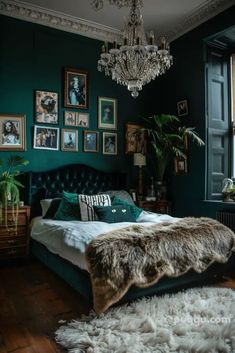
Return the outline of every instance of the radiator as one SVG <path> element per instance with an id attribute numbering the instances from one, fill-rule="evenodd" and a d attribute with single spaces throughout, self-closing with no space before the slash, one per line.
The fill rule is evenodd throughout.
<path id="1" fill-rule="evenodd" d="M 216 218 L 217 220 L 231 229 L 235 232 L 235 210 L 223 210 L 225 211 L 220 211 L 216 213 Z"/>

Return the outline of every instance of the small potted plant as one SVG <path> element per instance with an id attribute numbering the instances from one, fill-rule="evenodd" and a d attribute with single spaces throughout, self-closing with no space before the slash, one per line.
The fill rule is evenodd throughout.
<path id="1" fill-rule="evenodd" d="M 19 156 L 11 156 L 6 160 L 0 160 L 0 167 L 3 168 L 5 163 L 6 167 L 0 174 L 0 207 L 1 213 L 0 211 L 1 224 L 2 222 L 2 216 L 5 215 L 5 224 L 7 227 L 7 217 L 5 212 L 3 212 L 3 209 L 7 209 L 10 206 L 13 210 L 13 215 L 17 217 L 19 205 L 20 197 L 19 191 L 19 187 L 24 187 L 16 178 L 20 173 L 19 167 L 25 166 L 30 162 Z"/>

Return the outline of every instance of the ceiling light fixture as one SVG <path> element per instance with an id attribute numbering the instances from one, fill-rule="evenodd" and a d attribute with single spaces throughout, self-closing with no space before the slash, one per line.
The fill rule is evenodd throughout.
<path id="1" fill-rule="evenodd" d="M 98 64 L 98 70 L 105 73 L 105 75 L 111 76 L 118 84 L 125 85 L 131 93 L 132 97 L 136 98 L 143 86 L 156 78 L 156 76 L 163 74 L 171 67 L 173 60 L 170 54 L 169 44 L 164 37 L 161 37 L 159 46 L 155 44 L 154 33 L 151 31 L 147 42 L 142 16 L 140 10 L 142 4 L 142 0 L 109 0 L 109 4 L 114 4 L 120 7 L 128 5 L 131 6 L 129 15 L 127 19 L 123 33 L 123 43 L 119 48 L 115 41 L 112 48 L 110 48 L 107 42 L 102 47 L 102 52 Z M 93 0 L 92 3 L 97 10 L 103 6 L 103 0 Z"/>

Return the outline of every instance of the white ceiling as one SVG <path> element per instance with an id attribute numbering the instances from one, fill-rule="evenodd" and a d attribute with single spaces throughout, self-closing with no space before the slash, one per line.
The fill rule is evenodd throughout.
<path id="1" fill-rule="evenodd" d="M 113 5 L 109 5 L 108 1 L 104 1 L 104 8 L 98 11 L 91 9 L 90 0 L 24 0 L 24 2 L 16 0 L 2 0 L 1 3 L 10 4 L 14 5 L 18 4 L 21 6 L 12 6 L 9 11 L 9 6 L 0 7 L 0 12 L 9 14 L 14 17 L 22 17 L 27 20 L 41 23 L 56 27 L 61 27 L 61 20 L 52 19 L 46 18 L 45 14 L 48 13 L 51 17 L 56 16 L 60 18 L 71 20 L 70 24 L 67 29 L 64 23 L 64 30 L 68 30 L 76 33 L 76 21 L 85 20 L 85 24 L 91 26 L 96 27 L 105 31 L 119 35 L 118 31 L 123 29 L 124 16 L 128 14 L 129 9 L 125 7 L 120 9 Z M 166 35 L 172 40 L 227 8 L 235 4 L 235 0 L 144 0 L 144 4 L 142 11 L 145 29 L 147 31 L 153 28 L 156 36 L 161 35 Z M 91 37 L 97 37 L 99 40 L 105 34 L 100 35 L 99 31 L 91 31 L 90 27 L 86 34 Z M 31 10 L 30 14 L 26 12 L 27 8 Z M 37 11 L 32 14 L 32 10 Z M 77 28 L 78 33 L 81 28 Z"/>

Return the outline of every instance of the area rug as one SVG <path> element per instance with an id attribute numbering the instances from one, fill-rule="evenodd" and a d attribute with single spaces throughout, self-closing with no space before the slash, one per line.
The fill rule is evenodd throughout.
<path id="1" fill-rule="evenodd" d="M 71 353 L 235 353 L 235 291 L 225 288 L 204 287 L 191 289 L 171 295 L 155 296 L 148 299 L 144 298 L 135 302 L 110 309 L 105 313 L 99 316 L 92 312 L 88 317 L 83 317 L 60 327 L 56 333 L 56 341 Z"/>

